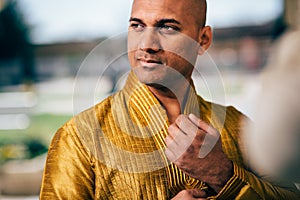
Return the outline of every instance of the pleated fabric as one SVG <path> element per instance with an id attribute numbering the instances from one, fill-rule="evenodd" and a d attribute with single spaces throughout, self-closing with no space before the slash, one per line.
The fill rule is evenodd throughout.
<path id="1" fill-rule="evenodd" d="M 182 110 L 184 115 L 193 113 L 208 123 L 212 124 L 221 133 L 223 150 L 234 163 L 235 170 L 234 175 L 219 194 L 213 194 L 206 183 L 188 176 L 166 158 L 164 151 L 166 147 L 164 140 L 168 134 L 167 130 L 169 125 L 168 119 L 164 109 L 146 86 L 140 83 L 132 71 L 123 90 L 119 91 L 98 104 L 74 117 L 57 131 L 50 146 L 44 173 L 40 197 L 42 199 L 150 199 L 170 199 L 182 190 L 195 188 L 204 190 L 209 193 L 211 199 L 233 199 L 239 195 L 243 198 L 263 195 L 265 188 L 272 187 L 260 181 L 253 175 L 247 172 L 242 156 L 243 146 L 239 138 L 242 122 L 246 117 L 232 107 L 226 107 L 210 103 L 197 96 L 193 84 L 189 89 L 185 106 Z M 253 180 L 257 188 L 253 189 L 253 185 L 249 184 L 249 180 Z"/>

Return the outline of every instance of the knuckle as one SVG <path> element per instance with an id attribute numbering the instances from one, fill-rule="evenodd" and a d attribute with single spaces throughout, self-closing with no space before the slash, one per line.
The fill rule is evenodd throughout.
<path id="1" fill-rule="evenodd" d="M 173 140 L 169 137 L 171 136 L 167 136 L 165 139 L 165 142 L 168 147 L 169 145 L 172 141 Z"/>
<path id="2" fill-rule="evenodd" d="M 187 190 L 183 190 L 180 192 L 178 193 L 182 195 L 182 196 L 186 196 L 190 194 L 189 193 Z"/>
<path id="3" fill-rule="evenodd" d="M 180 114 L 179 117 L 180 118 L 182 119 L 186 117 L 184 114 Z"/>
<path id="4" fill-rule="evenodd" d="M 180 123 L 184 121 L 186 117 L 185 115 L 181 114 L 176 118 L 176 123 Z"/>
<path id="5" fill-rule="evenodd" d="M 177 127 L 176 126 L 175 124 L 171 124 L 169 127 L 169 129 L 173 129 Z"/>
<path id="6" fill-rule="evenodd" d="M 168 132 L 171 133 L 175 131 L 176 131 L 176 125 L 175 124 L 171 124 L 168 128 Z"/>

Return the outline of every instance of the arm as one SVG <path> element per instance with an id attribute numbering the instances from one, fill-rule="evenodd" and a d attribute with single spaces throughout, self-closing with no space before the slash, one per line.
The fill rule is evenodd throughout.
<path id="1" fill-rule="evenodd" d="M 215 194 L 219 192 L 233 174 L 233 164 L 222 150 L 221 142 L 218 131 L 211 126 L 200 120 L 193 115 L 189 115 L 189 117 L 182 115 L 176 119 L 175 123 L 168 128 L 169 136 L 165 138 L 167 147 L 166 152 L 166 156 L 185 173 L 194 178 L 204 182 L 213 189 Z"/>
<path id="2" fill-rule="evenodd" d="M 234 174 L 218 194 L 210 199 L 236 199 L 240 200 L 247 199 L 283 199 L 281 200 L 289 199 L 293 200 L 300 199 L 299 191 L 295 188 L 293 186 L 284 188 L 284 187 L 277 186 L 268 182 L 263 180 L 252 173 L 248 171 L 236 164 L 234 164 Z"/>
<path id="3" fill-rule="evenodd" d="M 166 153 L 167 157 L 183 171 L 192 177 L 205 182 L 219 194 L 209 198 L 214 199 L 298 199 L 299 197 L 297 193 L 290 188 L 280 188 L 260 179 L 250 172 L 247 171 L 230 160 L 222 150 L 221 138 L 218 135 L 218 131 L 209 125 L 192 115 L 188 116 L 180 116 L 178 120 L 169 129 L 169 135 L 166 139 L 167 148 Z"/>
<path id="4" fill-rule="evenodd" d="M 49 149 L 44 172 L 40 196 L 40 200 L 59 199 L 94 199 L 94 174 L 91 166 L 92 166 L 90 157 L 82 145 L 72 126 L 68 124 L 58 130 L 53 139 Z"/>

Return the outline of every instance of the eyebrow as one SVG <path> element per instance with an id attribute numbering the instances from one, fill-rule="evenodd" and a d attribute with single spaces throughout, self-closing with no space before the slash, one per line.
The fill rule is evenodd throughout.
<path id="1" fill-rule="evenodd" d="M 162 19 L 156 22 L 155 26 L 158 27 L 159 27 L 167 23 L 174 23 L 179 25 L 182 24 L 178 21 L 174 19 L 173 19 L 166 18 Z M 132 16 L 129 20 L 129 22 L 136 21 L 134 22 L 138 22 L 142 24 L 146 24 L 143 22 L 144 21 L 138 18 L 132 18 Z"/>
<path id="2" fill-rule="evenodd" d="M 166 18 L 167 19 L 162 19 L 157 22 L 158 25 L 162 25 L 168 23 L 174 23 L 180 25 L 180 22 L 174 19 L 170 19 Z"/>
<path id="3" fill-rule="evenodd" d="M 132 18 L 132 16 L 129 20 L 129 22 L 136 21 L 134 22 L 138 22 L 144 24 L 144 23 L 141 19 L 137 18 Z"/>

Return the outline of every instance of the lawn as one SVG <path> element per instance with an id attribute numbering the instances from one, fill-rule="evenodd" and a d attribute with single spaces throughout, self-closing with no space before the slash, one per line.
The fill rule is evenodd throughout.
<path id="1" fill-rule="evenodd" d="M 47 152 L 48 147 L 51 140 L 56 130 L 66 122 L 73 116 L 69 115 L 63 115 L 43 114 L 38 115 L 34 115 L 30 116 L 31 124 L 27 129 L 23 130 L 0 130 L 0 163 L 13 159 L 22 159 L 31 158 L 41 154 Z"/>

